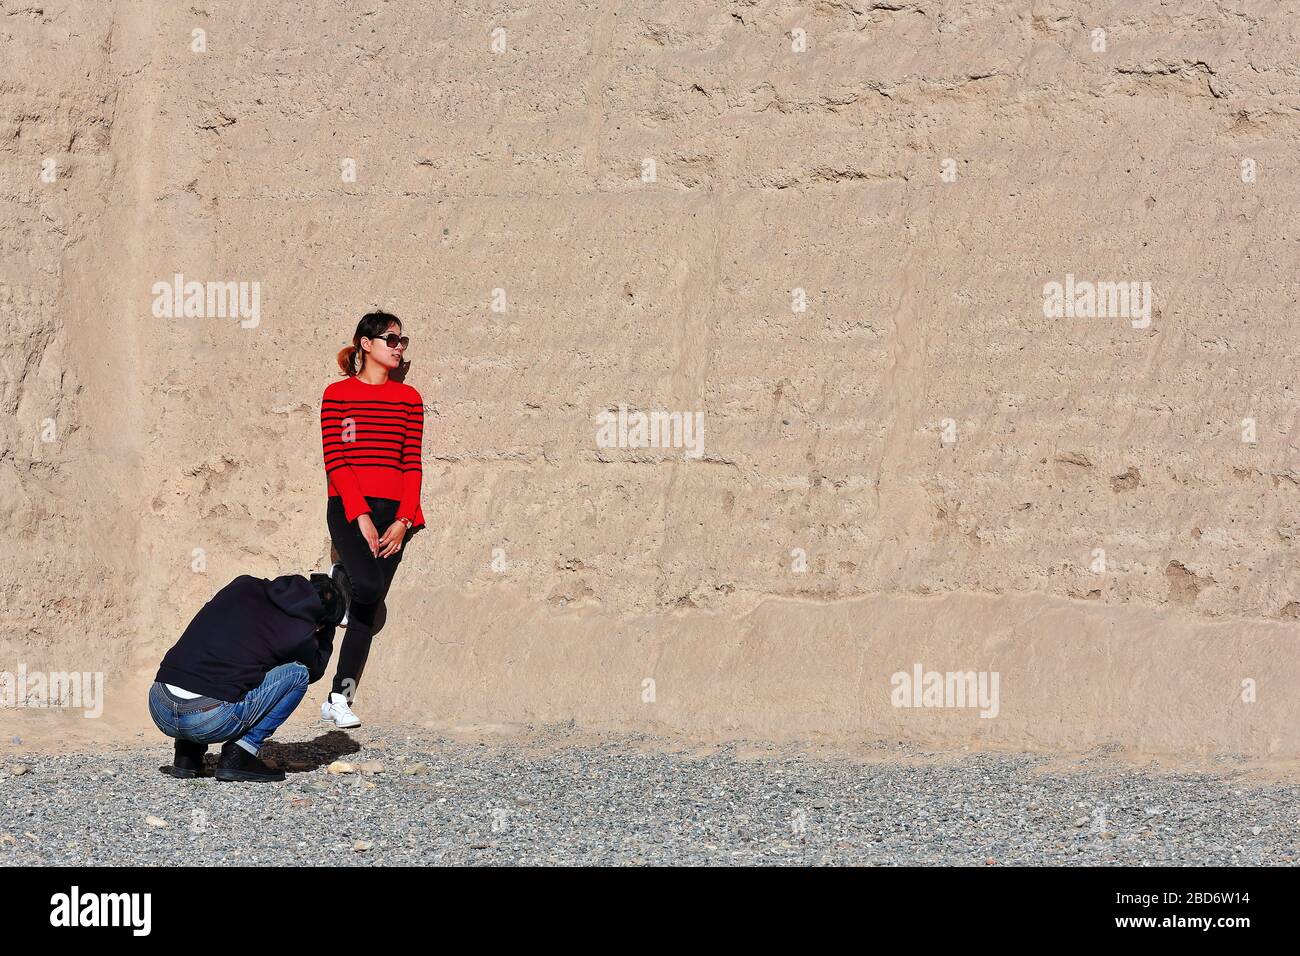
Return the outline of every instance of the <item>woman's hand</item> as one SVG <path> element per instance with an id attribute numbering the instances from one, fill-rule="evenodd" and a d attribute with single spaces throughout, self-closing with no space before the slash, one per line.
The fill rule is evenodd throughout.
<path id="1" fill-rule="evenodd" d="M 378 556 L 378 551 L 380 540 L 378 532 L 369 513 L 361 514 L 356 520 L 358 527 L 372 552 L 372 556 Z"/>
<path id="2" fill-rule="evenodd" d="M 379 542 L 379 550 L 377 557 L 386 558 L 400 549 L 406 530 L 406 525 L 400 521 L 395 521 L 388 528 Z"/>

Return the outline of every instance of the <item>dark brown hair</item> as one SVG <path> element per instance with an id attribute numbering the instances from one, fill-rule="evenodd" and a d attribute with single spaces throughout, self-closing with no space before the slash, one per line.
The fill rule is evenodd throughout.
<path id="1" fill-rule="evenodd" d="M 391 325 L 396 325 L 400 331 L 403 323 L 394 315 L 379 310 L 365 314 L 358 323 L 351 345 L 345 347 L 337 354 L 337 363 L 343 375 L 350 377 L 357 375 L 364 366 L 364 351 L 360 346 L 361 338 L 380 338 Z M 411 364 L 403 356 L 400 365 L 389 373 L 389 379 L 400 382 L 404 378 Z"/>

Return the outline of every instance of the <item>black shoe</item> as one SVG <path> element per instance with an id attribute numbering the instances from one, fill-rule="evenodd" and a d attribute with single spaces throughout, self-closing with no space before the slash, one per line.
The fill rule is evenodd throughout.
<path id="1" fill-rule="evenodd" d="M 215 774 L 217 781 L 236 782 L 277 782 L 285 779 L 284 771 L 272 768 L 242 747 L 232 741 L 223 745 Z"/>
<path id="2" fill-rule="evenodd" d="M 204 757 L 207 750 L 207 745 L 186 740 L 176 739 L 175 743 L 173 763 L 168 772 L 175 778 L 188 779 L 197 777 L 202 774 Z"/>

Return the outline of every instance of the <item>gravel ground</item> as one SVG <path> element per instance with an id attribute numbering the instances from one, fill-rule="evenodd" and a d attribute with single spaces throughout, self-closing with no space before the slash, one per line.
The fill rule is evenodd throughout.
<path id="1" fill-rule="evenodd" d="M 1065 772 L 1042 756 L 979 755 L 944 761 L 905 755 L 882 762 L 863 762 L 784 751 L 740 758 L 734 748 L 674 752 L 647 737 L 567 738 L 563 730 L 542 731 L 519 743 L 470 743 L 394 728 L 289 736 L 263 754 L 290 771 L 284 784 L 221 784 L 210 777 L 180 782 L 160 772 L 171 756 L 170 742 L 104 755 L 25 756 L 12 750 L 0 758 L 0 865 L 340 864 L 357 865 L 500 864 L 920 864 L 1283 865 L 1300 860 L 1300 787 L 1243 782 L 1238 771 L 1183 773 L 1141 771 L 1090 760 Z M 353 764 L 354 773 L 332 774 L 326 769 L 336 759 Z"/>

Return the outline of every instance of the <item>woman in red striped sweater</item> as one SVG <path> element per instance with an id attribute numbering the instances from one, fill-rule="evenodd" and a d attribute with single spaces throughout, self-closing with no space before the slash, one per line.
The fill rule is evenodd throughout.
<path id="1" fill-rule="evenodd" d="M 347 626 L 331 691 L 322 708 L 322 718 L 343 729 L 361 724 L 351 707 L 376 628 L 376 617 L 412 534 L 425 525 L 420 506 L 423 405 L 420 393 L 403 381 L 409 365 L 404 356 L 409 340 L 403 335 L 400 320 L 386 312 L 370 312 L 359 321 L 351 344 L 338 353 L 338 364 L 345 377 L 326 387 L 321 404 L 321 426 L 325 469 L 328 481 L 327 525 L 350 589 Z"/>

